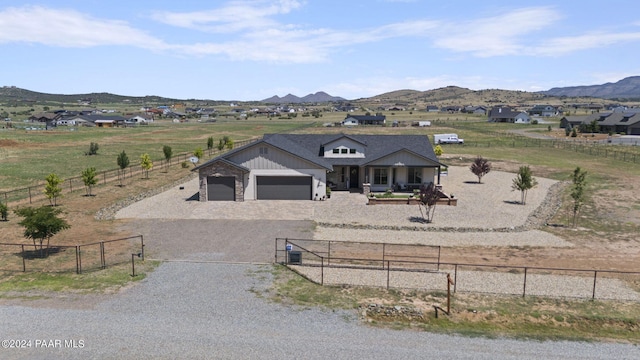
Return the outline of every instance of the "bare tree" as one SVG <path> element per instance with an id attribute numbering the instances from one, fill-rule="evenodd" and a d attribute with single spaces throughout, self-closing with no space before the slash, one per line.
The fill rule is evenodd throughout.
<path id="1" fill-rule="evenodd" d="M 485 159 L 480 156 L 478 156 L 474 161 L 470 167 L 471 172 L 477 176 L 478 178 L 478 183 L 482 183 L 481 182 L 482 177 L 489 173 L 491 170 L 491 163 L 490 163 Z"/>
<path id="2" fill-rule="evenodd" d="M 433 222 L 433 218 L 437 202 L 440 197 L 440 192 L 433 183 L 430 183 L 426 186 L 422 184 L 420 188 L 419 199 L 419 206 L 421 214 L 424 220 L 429 223 Z M 424 212 L 422 211 L 424 206 Z"/>

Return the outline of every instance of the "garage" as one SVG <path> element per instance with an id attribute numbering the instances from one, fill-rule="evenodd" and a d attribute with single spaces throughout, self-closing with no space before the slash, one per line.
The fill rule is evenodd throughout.
<path id="1" fill-rule="evenodd" d="M 308 176 L 256 176 L 257 190 L 257 199 L 262 200 L 312 200 L 312 177 Z"/>
<path id="2" fill-rule="evenodd" d="M 208 176 L 207 179 L 207 201 L 235 201 L 235 177 L 231 176 Z"/>

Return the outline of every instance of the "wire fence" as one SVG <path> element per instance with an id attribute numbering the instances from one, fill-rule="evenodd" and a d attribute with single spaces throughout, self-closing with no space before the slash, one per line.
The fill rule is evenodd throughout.
<path id="1" fill-rule="evenodd" d="M 110 266 L 126 263 L 137 257 L 144 261 L 144 240 L 143 235 L 101 241 L 84 244 L 72 245 L 59 245 L 44 247 L 37 245 L 30 244 L 0 243 L 0 271 L 17 272 L 43 272 L 54 273 L 75 272 L 80 274 L 86 271 L 105 269 Z"/>
<path id="2" fill-rule="evenodd" d="M 45 192 L 44 194 L 45 181 L 32 186 L 0 192 L 0 201 L 6 205 L 19 204 L 26 202 L 31 203 L 47 199 Z M 96 177 L 97 185 L 105 185 L 111 183 L 116 183 L 127 179 L 131 179 L 137 176 L 146 174 L 146 170 L 141 165 L 135 165 L 122 169 L 113 169 L 97 172 Z M 154 165 L 150 172 L 162 170 L 172 165 L 179 164 L 188 160 L 193 154 L 189 152 L 175 155 L 169 160 L 161 159 L 152 160 Z M 65 179 L 60 185 L 63 194 L 66 194 L 86 189 L 82 176 L 78 176 Z M 207 149 L 205 151 L 209 157 L 215 156 L 224 152 L 216 149 Z M 236 142 L 235 145 L 239 147 L 250 143 L 256 141 L 256 139 L 251 139 Z"/>
<path id="3" fill-rule="evenodd" d="M 434 250 L 429 256 L 424 252 L 424 245 L 401 245 L 403 250 L 392 257 L 378 251 L 390 244 L 358 243 L 330 241 L 306 240 L 277 238 L 275 262 L 285 265 L 311 280 L 322 285 L 343 285 L 419 289 L 431 291 L 447 291 L 447 274 L 451 275 L 454 282 L 453 292 L 458 292 L 530 296 L 611 300 L 618 300 L 640 302 L 640 272 L 629 272 L 609 270 L 558 268 L 477 264 L 447 263 L 440 261 L 440 249 Z M 351 250 L 336 252 L 327 250 L 329 245 L 333 248 L 342 248 Z"/>

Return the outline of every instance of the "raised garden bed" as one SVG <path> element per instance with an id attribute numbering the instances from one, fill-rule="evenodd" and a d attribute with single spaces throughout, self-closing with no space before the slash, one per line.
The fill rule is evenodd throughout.
<path id="1" fill-rule="evenodd" d="M 368 197 L 368 205 L 418 205 L 419 203 L 418 198 L 411 198 L 407 197 L 403 198 L 382 198 Z M 456 206 L 458 198 L 446 198 L 440 198 L 437 203 L 437 205 L 447 205 Z"/>

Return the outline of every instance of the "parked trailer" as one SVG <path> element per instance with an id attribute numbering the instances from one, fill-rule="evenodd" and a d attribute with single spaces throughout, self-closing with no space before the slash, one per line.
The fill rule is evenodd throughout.
<path id="1" fill-rule="evenodd" d="M 457 134 L 434 134 L 434 143 L 437 144 L 462 144 L 464 143 L 464 139 L 460 139 Z"/>

